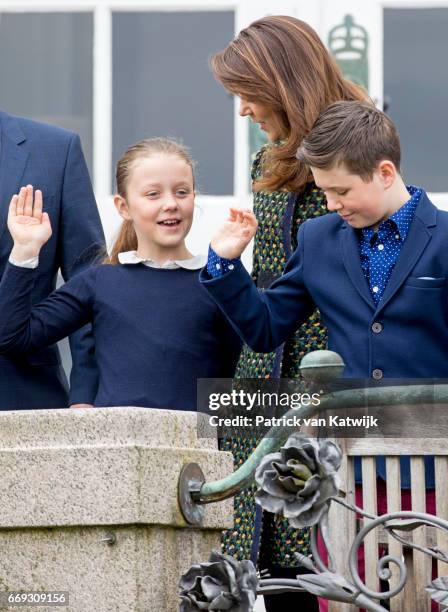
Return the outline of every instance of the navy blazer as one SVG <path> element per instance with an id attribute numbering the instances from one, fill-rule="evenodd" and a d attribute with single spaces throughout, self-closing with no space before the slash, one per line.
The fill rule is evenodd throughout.
<path id="1" fill-rule="evenodd" d="M 423 191 L 408 234 L 381 301 L 376 306 L 361 267 L 357 231 L 344 222 L 335 212 L 303 223 L 298 231 L 298 247 L 288 262 L 283 276 L 262 293 L 258 292 L 250 276 L 239 262 L 233 271 L 212 280 L 205 267 L 201 273 L 201 281 L 250 347 L 259 352 L 268 352 L 285 342 L 302 322 L 318 307 L 328 332 L 328 348 L 339 353 L 345 362 L 344 377 L 357 379 L 380 378 L 448 378 L 448 213 L 437 209 Z M 434 488 L 434 468 L 428 458 L 426 464 L 426 487 Z M 402 465 L 402 488 L 410 487 L 409 466 Z M 384 459 L 380 457 L 376 467 L 380 476 L 385 477 Z"/>
<path id="2" fill-rule="evenodd" d="M 24 185 L 30 184 L 43 191 L 44 209 L 49 213 L 53 233 L 51 239 L 42 249 L 39 260 L 39 274 L 32 297 L 33 304 L 41 301 L 54 290 L 59 268 L 65 281 L 88 265 L 104 246 L 104 236 L 88 172 L 78 136 L 68 130 L 0 112 L 0 279 L 12 247 L 12 240 L 6 225 L 10 198 Z M 93 402 L 98 384 L 98 377 L 90 328 L 84 328 L 69 338 L 73 362 L 70 398 L 57 347 L 53 346 L 18 357 L 0 356 L 0 410 L 13 409 L 65 407 L 70 403 Z"/>
<path id="3" fill-rule="evenodd" d="M 317 306 L 328 331 L 329 348 L 339 353 L 346 364 L 344 378 L 448 378 L 448 301 L 447 288 L 448 266 L 448 213 L 438 210 L 423 191 L 411 227 L 380 303 L 375 305 L 361 267 L 357 231 L 349 226 L 335 213 L 306 221 L 298 231 L 298 247 L 287 264 L 284 275 L 272 284 L 268 290 L 259 294 L 249 275 L 240 263 L 224 276 L 212 280 L 204 268 L 201 273 L 201 281 L 237 329 L 245 342 L 258 353 L 271 351 L 284 342 Z"/>

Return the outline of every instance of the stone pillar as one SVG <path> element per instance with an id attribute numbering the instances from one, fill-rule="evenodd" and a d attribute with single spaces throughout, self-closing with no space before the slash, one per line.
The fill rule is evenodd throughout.
<path id="1" fill-rule="evenodd" d="M 207 560 L 211 549 L 219 547 L 221 530 L 232 526 L 233 499 L 207 506 L 203 529 L 190 528 L 182 517 L 177 501 L 177 482 L 182 465 L 197 461 L 209 481 L 224 477 L 233 471 L 231 454 L 217 452 L 215 440 L 197 439 L 197 421 L 194 413 L 125 407 L 121 408 L 0 412 L 0 591 L 69 591 L 69 605 L 62 608 L 34 606 L 25 609 L 40 612 L 59 609 L 77 612 L 175 612 L 179 605 L 177 584 L 180 576 L 191 564 Z"/>

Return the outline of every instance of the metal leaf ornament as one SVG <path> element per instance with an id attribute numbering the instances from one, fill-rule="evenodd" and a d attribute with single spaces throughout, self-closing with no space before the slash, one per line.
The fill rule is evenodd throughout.
<path id="1" fill-rule="evenodd" d="M 319 440 L 307 437 L 300 433 L 293 433 L 279 452 L 266 455 L 256 470 L 255 479 L 258 486 L 256 501 L 263 509 L 280 515 L 288 519 L 291 526 L 295 528 L 303 528 L 316 524 L 327 510 L 330 498 L 338 494 L 339 486 L 339 478 L 337 472 L 341 464 L 342 454 L 339 446 L 328 440 Z"/>
<path id="2" fill-rule="evenodd" d="M 447 606 L 448 604 L 448 576 L 444 576 L 436 579 L 432 581 L 430 585 L 424 588 L 431 594 L 431 599 L 435 601 L 440 604 Z"/>
<path id="3" fill-rule="evenodd" d="M 199 610 L 239 612 L 252 612 L 255 603 L 258 579 L 253 562 L 245 560 L 240 562 L 217 551 L 211 551 L 209 562 L 193 566 L 181 577 L 179 585 L 181 602 L 180 607 L 180 612 L 193 612 Z"/>
<path id="4" fill-rule="evenodd" d="M 321 597 L 334 601 L 349 603 L 353 604 L 370 612 L 386 612 L 386 609 L 379 604 L 363 594 L 351 583 L 341 575 L 328 572 L 317 574 L 306 574 L 297 576 L 297 581 L 306 591 L 315 595 Z"/>

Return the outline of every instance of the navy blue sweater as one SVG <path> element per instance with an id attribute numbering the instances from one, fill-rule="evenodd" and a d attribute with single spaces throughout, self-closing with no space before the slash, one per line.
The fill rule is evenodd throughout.
<path id="1" fill-rule="evenodd" d="M 0 285 L 0 353 L 21 353 L 55 343 L 88 322 L 92 322 L 99 376 L 99 385 L 94 406 L 124 406 L 129 405 L 173 409 L 196 410 L 196 382 L 198 378 L 232 377 L 241 346 L 241 342 L 221 312 L 199 282 L 197 271 L 182 269 L 156 269 L 142 265 L 104 265 L 93 267 L 79 274 L 36 306 L 32 306 L 34 280 L 39 277 L 39 269 L 27 269 L 8 264 Z"/>

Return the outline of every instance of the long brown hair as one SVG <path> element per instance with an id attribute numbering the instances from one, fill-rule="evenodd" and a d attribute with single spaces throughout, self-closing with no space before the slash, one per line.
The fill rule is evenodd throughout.
<path id="1" fill-rule="evenodd" d="M 177 157 L 189 165 L 192 171 L 194 187 L 194 162 L 190 156 L 187 148 L 182 144 L 172 139 L 164 138 L 148 138 L 140 141 L 130 146 L 117 163 L 116 170 L 116 180 L 117 194 L 126 199 L 127 186 L 133 165 L 139 159 L 156 154 L 163 154 Z M 122 224 L 118 235 L 112 247 L 110 255 L 106 256 L 103 262 L 115 265 L 119 263 L 118 257 L 119 253 L 133 250 L 137 250 L 138 246 L 137 238 L 132 220 L 124 220 Z"/>
<path id="2" fill-rule="evenodd" d="M 254 22 L 246 28 L 223 50 L 211 57 L 211 68 L 218 81 L 230 92 L 252 101 L 264 104 L 277 113 L 287 136 L 279 146 L 267 148 L 263 161 L 263 175 L 253 186 L 254 190 L 279 190 L 300 191 L 311 177 L 308 168 L 296 159 L 296 151 L 321 112 L 332 103 L 342 100 L 368 100 L 368 94 L 360 87 L 346 80 L 315 31 L 305 22 L 289 16 L 268 16 Z"/>

